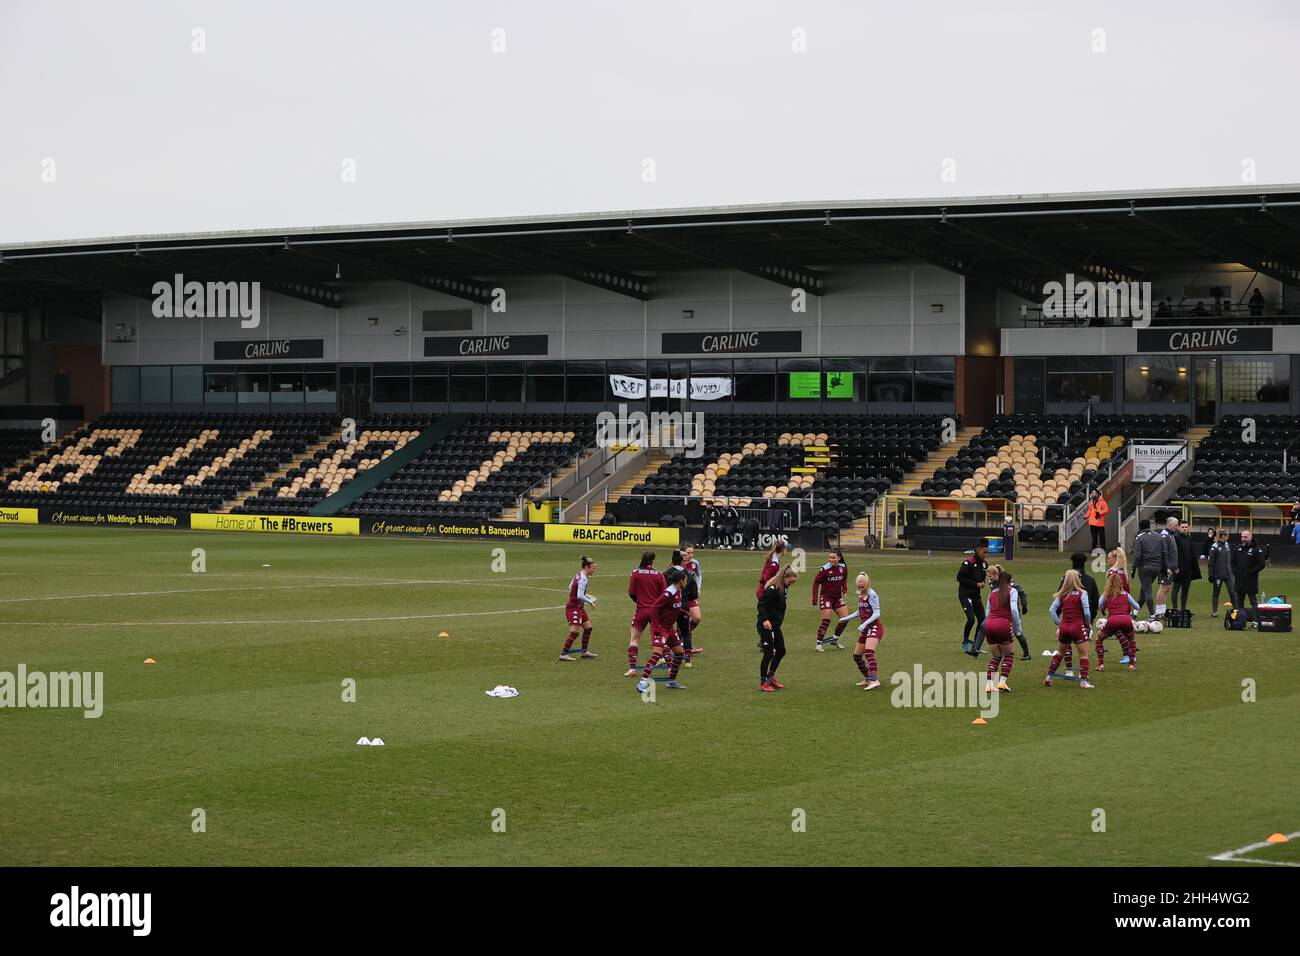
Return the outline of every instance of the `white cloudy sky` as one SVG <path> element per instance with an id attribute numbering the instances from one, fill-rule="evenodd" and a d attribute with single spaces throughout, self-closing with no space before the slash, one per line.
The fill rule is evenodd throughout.
<path id="1" fill-rule="evenodd" d="M 1254 160 L 1258 183 L 1300 182 L 1300 134 L 1293 103 L 1300 81 L 1300 6 L 1288 0 L 1099 0 L 918 0 L 203 0 L 0 0 L 0 242 L 269 227 L 419 221 L 727 204 L 1240 185 L 1243 160 Z M 206 53 L 192 52 L 194 29 L 206 31 Z M 356 182 L 342 182 L 342 162 L 355 159 Z M 940 179 L 946 158 L 955 160 L 956 182 Z M 493 30 L 504 30 L 505 52 L 492 52 Z M 646 158 L 654 159 L 655 182 L 642 181 Z M 806 36 L 806 52 L 791 50 L 796 29 Z M 1104 30 L 1105 52 L 1093 52 L 1096 29 Z M 41 180 L 52 159 L 55 182 Z"/>

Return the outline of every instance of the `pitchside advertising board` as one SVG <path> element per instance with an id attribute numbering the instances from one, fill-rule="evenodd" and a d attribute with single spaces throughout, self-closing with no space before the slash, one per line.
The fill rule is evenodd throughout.
<path id="1" fill-rule="evenodd" d="M 1156 442 L 1134 441 L 1129 444 L 1129 455 L 1134 467 L 1133 480 L 1139 483 L 1165 480 L 1187 461 L 1187 444 L 1182 442 Z"/>

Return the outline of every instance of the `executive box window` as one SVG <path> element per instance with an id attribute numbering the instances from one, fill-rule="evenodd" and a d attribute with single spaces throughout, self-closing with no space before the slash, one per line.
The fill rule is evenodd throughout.
<path id="1" fill-rule="evenodd" d="M 692 360 L 689 364 L 690 385 L 692 400 L 702 403 L 698 409 L 715 408 L 729 404 L 732 400 L 735 386 L 732 359 L 712 359 Z"/>
<path id="2" fill-rule="evenodd" d="M 735 387 L 735 401 L 749 403 L 771 403 L 776 401 L 778 374 L 775 360 L 755 359 L 737 359 L 734 363 Z"/>
<path id="3" fill-rule="evenodd" d="M 374 365 L 373 380 L 373 401 L 379 403 L 408 404 L 411 400 L 411 365 L 407 363 L 383 363 Z"/>
<path id="4" fill-rule="evenodd" d="M 449 401 L 453 403 L 481 403 L 486 401 L 486 377 L 483 363 L 452 363 L 450 371 Z"/>
<path id="5" fill-rule="evenodd" d="M 517 404 L 523 401 L 524 378 L 525 366 L 524 362 L 497 362 L 487 364 L 487 401 L 492 402 Z"/>
<path id="6" fill-rule="evenodd" d="M 205 404 L 232 404 L 236 402 L 237 384 L 237 375 L 233 369 L 219 368 L 210 368 L 205 371 L 205 379 L 204 400 Z"/>
<path id="7" fill-rule="evenodd" d="M 172 404 L 201 404 L 203 400 L 203 366 L 172 366 Z"/>
<path id="8" fill-rule="evenodd" d="M 302 367 L 277 367 L 271 367 L 270 374 L 271 402 L 277 404 L 302 404 L 304 400 L 304 375 Z"/>
<path id="9" fill-rule="evenodd" d="M 869 401 L 879 403 L 911 403 L 913 399 L 913 376 L 912 359 L 908 357 L 881 357 L 869 359 L 868 391 Z"/>
<path id="10" fill-rule="evenodd" d="M 610 361 L 606 366 L 605 389 L 605 401 L 609 403 L 625 403 L 633 400 L 625 394 L 620 394 L 615 391 L 614 377 L 631 382 L 644 382 L 647 372 L 647 366 L 645 361 L 627 360 L 629 361 Z"/>
<path id="11" fill-rule="evenodd" d="M 413 403 L 445 403 L 448 399 L 448 368 L 446 363 L 417 363 L 413 366 L 412 399 Z"/>
<path id="12" fill-rule="evenodd" d="M 240 366 L 237 372 L 237 385 L 238 403 L 243 404 L 263 404 L 269 402 L 270 384 L 269 370 L 264 366 Z"/>
<path id="13" fill-rule="evenodd" d="M 305 400 L 308 404 L 334 404 L 337 400 L 337 391 L 336 387 L 337 373 L 333 367 L 326 370 L 314 370 L 309 366 L 304 373 Z"/>
<path id="14" fill-rule="evenodd" d="M 526 375 L 526 401 L 544 403 L 563 403 L 565 391 L 564 380 L 564 362 L 537 362 L 528 364 Z"/>
<path id="15" fill-rule="evenodd" d="M 778 361 L 778 372 L 780 380 L 780 399 L 793 401 L 806 400 L 821 400 L 821 365 L 818 359 L 784 359 Z"/>
<path id="16" fill-rule="evenodd" d="M 113 405 L 124 404 L 138 404 L 140 391 L 140 368 L 135 366 L 113 366 L 111 377 L 111 401 Z"/>
<path id="17" fill-rule="evenodd" d="M 140 404 L 167 405 L 171 403 L 171 366 L 142 366 L 140 370 Z"/>
<path id="18" fill-rule="evenodd" d="M 914 401 L 918 403 L 951 403 L 955 401 L 955 358 L 948 356 L 931 356 L 915 358 L 914 391 Z"/>
<path id="19" fill-rule="evenodd" d="M 1253 356 L 1225 357 L 1221 360 L 1222 374 L 1222 398 L 1225 403 L 1289 403 L 1290 355 L 1255 355 Z"/>
<path id="20" fill-rule="evenodd" d="M 1168 403 L 1187 402 L 1190 395 L 1190 359 L 1176 356 L 1150 355 L 1128 356 L 1125 360 L 1125 401 L 1155 403 Z"/>
<path id="21" fill-rule="evenodd" d="M 600 403 L 604 400 L 605 386 L 605 367 L 603 362 L 567 362 L 566 367 L 566 382 L 565 387 L 566 401 L 570 403 Z"/>
<path id="22" fill-rule="evenodd" d="M 1091 401 L 1109 402 L 1113 400 L 1114 374 L 1113 360 L 1108 357 L 1072 356 L 1046 359 L 1047 389 L 1047 401 L 1064 403 L 1083 403 Z"/>

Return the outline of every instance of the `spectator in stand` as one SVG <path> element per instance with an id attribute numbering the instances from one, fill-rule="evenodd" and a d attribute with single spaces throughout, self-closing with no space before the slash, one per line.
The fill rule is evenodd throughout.
<path id="1" fill-rule="evenodd" d="M 1236 586 L 1234 605 L 1237 610 L 1245 610 L 1248 597 L 1252 608 L 1258 607 L 1259 583 L 1259 575 L 1266 565 L 1267 559 L 1263 549 L 1253 541 L 1253 534 L 1249 531 L 1242 531 L 1241 542 L 1233 552 L 1232 568 Z"/>
<path id="2" fill-rule="evenodd" d="M 1158 305 L 1154 314 L 1154 318 L 1172 318 L 1174 314 L 1170 302 L 1168 298 L 1161 300 Z"/>
<path id="3" fill-rule="evenodd" d="M 1293 524 L 1290 530 L 1293 542 L 1300 544 L 1300 518 L 1296 518 L 1293 522 Z"/>
<path id="4" fill-rule="evenodd" d="M 1298 499 L 1291 509 L 1291 521 L 1294 522 L 1300 521 L 1300 499 Z"/>
<path id="5" fill-rule="evenodd" d="M 1256 288 L 1248 301 L 1249 312 L 1252 317 L 1259 317 L 1263 315 L 1266 307 L 1266 301 L 1260 289 Z"/>
<path id="6" fill-rule="evenodd" d="M 1203 302 L 1198 300 L 1190 315 L 1194 317 L 1208 317 L 1210 313 L 1208 311 L 1205 307 Z"/>

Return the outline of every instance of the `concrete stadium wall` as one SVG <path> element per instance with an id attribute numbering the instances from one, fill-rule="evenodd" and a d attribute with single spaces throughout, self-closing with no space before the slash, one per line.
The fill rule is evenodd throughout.
<path id="1" fill-rule="evenodd" d="M 506 311 L 501 313 L 435 292 L 395 282 L 372 282 L 346 287 L 344 308 L 325 308 L 262 290 L 262 323 L 255 329 L 242 329 L 237 319 L 155 318 L 148 300 L 113 295 L 104 300 L 103 347 L 104 365 L 224 364 L 213 358 L 213 341 L 324 338 L 324 354 L 319 363 L 424 361 L 421 321 L 423 310 L 473 308 L 473 330 L 462 335 L 547 334 L 547 354 L 502 356 L 506 359 L 662 358 L 660 333 L 677 331 L 716 332 L 767 330 L 802 331 L 802 350 L 780 353 L 785 356 L 963 355 L 962 278 L 927 264 L 872 265 L 831 273 L 828 295 L 807 298 L 807 312 L 793 313 L 789 289 L 750 275 L 722 270 L 653 276 L 655 299 L 644 303 L 571 280 L 542 276 L 509 277 L 495 283 L 506 290 Z"/>

